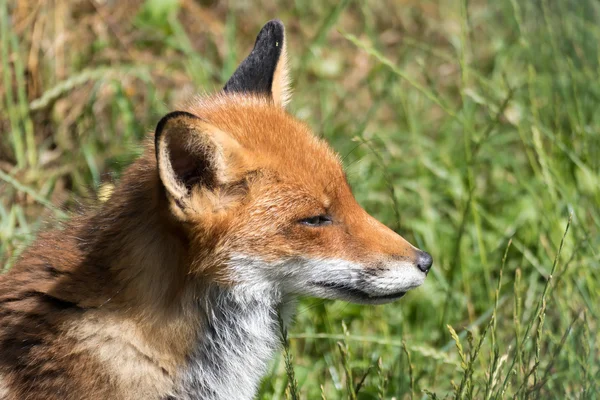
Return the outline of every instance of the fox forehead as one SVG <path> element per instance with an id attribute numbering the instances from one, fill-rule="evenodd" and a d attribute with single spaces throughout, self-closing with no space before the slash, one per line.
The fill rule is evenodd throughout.
<path id="1" fill-rule="evenodd" d="M 317 137 L 306 124 L 298 120 L 264 97 L 246 94 L 228 93 L 221 93 L 215 96 L 198 98 L 188 105 L 187 111 L 197 116 L 229 135 L 237 141 L 247 155 L 247 169 L 266 169 L 275 173 L 282 181 L 294 183 L 306 190 L 319 192 L 323 195 L 330 194 L 338 190 L 340 183 L 346 184 L 346 178 L 339 157 L 324 140 Z M 324 203 L 329 199 L 323 198 Z"/>

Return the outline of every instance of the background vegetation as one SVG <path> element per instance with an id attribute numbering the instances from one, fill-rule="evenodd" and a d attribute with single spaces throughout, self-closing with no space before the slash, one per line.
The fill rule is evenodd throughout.
<path id="1" fill-rule="evenodd" d="M 81 203 L 106 199 L 123 168 L 139 154 L 139 143 L 150 134 L 159 118 L 194 93 L 218 90 L 249 50 L 262 23 L 276 16 L 286 22 L 295 92 L 289 111 L 307 122 L 342 154 L 358 200 L 370 212 L 435 257 L 434 267 L 424 286 L 393 305 L 368 307 L 306 299 L 300 305 L 296 323 L 288 334 L 289 347 L 274 363 L 262 386 L 260 399 L 300 399 L 541 398 L 599 398 L 600 384 L 599 322 L 600 306 L 600 58 L 600 3 L 593 0 L 470 0 L 456 1 L 386 0 L 325 2 L 321 0 L 256 1 L 166 0 L 0 0 L 0 264 L 6 270 L 44 224 L 53 225 Z"/>

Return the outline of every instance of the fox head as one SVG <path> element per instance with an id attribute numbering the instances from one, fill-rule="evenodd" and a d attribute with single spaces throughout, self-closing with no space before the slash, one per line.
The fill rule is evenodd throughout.
<path id="1" fill-rule="evenodd" d="M 307 126 L 286 112 L 285 107 L 289 97 L 288 74 L 283 23 L 275 20 L 267 23 L 259 33 L 252 51 L 240 65 L 219 94 L 195 100 L 181 111 L 168 114 L 158 123 L 155 134 L 155 149 L 159 176 L 170 213 L 185 235 L 189 251 L 190 275 L 249 291 L 270 290 L 282 295 L 305 295 L 363 303 L 384 303 L 401 297 L 409 290 L 423 284 L 433 259 L 365 212 L 353 197 L 339 158 L 324 141 L 315 136 Z"/>

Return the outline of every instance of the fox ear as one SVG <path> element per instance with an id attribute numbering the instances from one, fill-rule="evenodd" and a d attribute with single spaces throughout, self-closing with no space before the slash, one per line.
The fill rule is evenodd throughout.
<path id="1" fill-rule="evenodd" d="M 288 103 L 290 95 L 285 37 L 285 29 L 283 23 L 278 20 L 273 20 L 266 23 L 259 33 L 253 49 L 246 59 L 241 63 L 224 87 L 224 92 L 236 92 L 266 94 L 277 104 L 283 107 Z"/>
<path id="2" fill-rule="evenodd" d="M 227 181 L 228 162 L 232 153 L 239 147 L 238 143 L 232 138 L 190 113 L 178 111 L 170 113 L 161 119 L 157 126 L 155 133 L 155 148 L 157 164 L 160 179 L 167 192 L 174 213 L 183 219 L 193 209 L 192 198 L 196 189 L 201 190 L 205 189 L 211 191 L 221 184 Z"/>

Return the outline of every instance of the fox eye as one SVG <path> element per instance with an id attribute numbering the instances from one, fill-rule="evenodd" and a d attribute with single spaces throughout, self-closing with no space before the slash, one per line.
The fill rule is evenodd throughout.
<path id="1" fill-rule="evenodd" d="M 300 223 L 307 226 L 314 227 L 319 227 L 328 225 L 332 223 L 332 219 L 329 216 L 325 215 L 317 215 L 319 216 L 314 216 L 307 218 L 302 219 L 298 222 Z"/>

